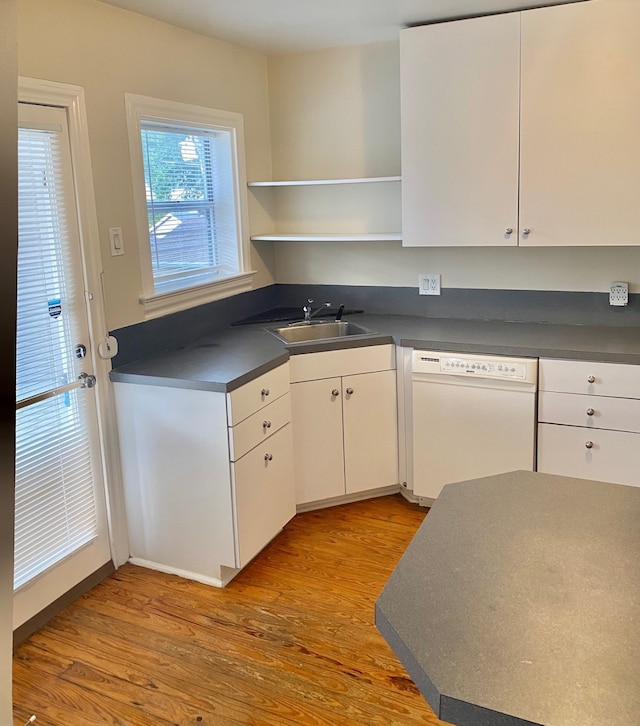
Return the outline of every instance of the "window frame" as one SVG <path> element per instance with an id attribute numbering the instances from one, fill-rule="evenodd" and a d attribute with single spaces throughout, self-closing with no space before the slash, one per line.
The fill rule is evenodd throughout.
<path id="1" fill-rule="evenodd" d="M 242 114 L 145 96 L 125 93 L 125 101 L 138 246 L 141 271 L 142 293 L 139 298 L 146 320 L 251 290 L 255 271 L 250 270 L 250 247 L 243 119 Z M 187 130 L 220 131 L 229 132 L 231 139 L 231 157 L 239 271 L 235 274 L 211 277 L 197 281 L 190 275 L 157 288 L 153 276 L 141 134 L 142 123 L 147 121 L 173 128 L 182 126 Z"/>

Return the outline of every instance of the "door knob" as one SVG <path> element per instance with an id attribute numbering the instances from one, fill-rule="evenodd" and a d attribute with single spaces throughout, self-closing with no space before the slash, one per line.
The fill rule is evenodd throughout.
<path id="1" fill-rule="evenodd" d="M 267 429 L 271 427 L 271 421 L 265 420 L 262 425 L 264 429 Z"/>
<path id="2" fill-rule="evenodd" d="M 270 392 L 269 389 L 265 388 L 263 388 L 261 392 L 261 394 L 264 398 L 265 397 L 269 396 Z"/>
<path id="3" fill-rule="evenodd" d="M 334 388 L 331 392 L 331 394 L 333 397 L 337 397 L 339 394 L 339 390 Z"/>
<path id="4" fill-rule="evenodd" d="M 264 455 L 264 460 L 267 461 L 272 461 L 273 457 L 273 455 L 269 453 L 268 453 Z"/>
<path id="5" fill-rule="evenodd" d="M 587 380 L 590 384 L 594 383 L 596 379 L 595 380 L 595 376 L 591 375 L 589 375 Z"/>
<path id="6" fill-rule="evenodd" d="M 592 441 L 586 441 L 585 443 L 585 447 L 588 449 L 592 449 L 594 445 Z"/>
<path id="7" fill-rule="evenodd" d="M 593 416 L 595 412 L 596 411 L 592 408 L 588 408 L 586 411 L 586 414 L 589 416 Z"/>
<path id="8" fill-rule="evenodd" d="M 354 389 L 350 387 L 349 386 L 346 390 L 346 392 L 349 396 L 350 395 L 354 393 Z"/>

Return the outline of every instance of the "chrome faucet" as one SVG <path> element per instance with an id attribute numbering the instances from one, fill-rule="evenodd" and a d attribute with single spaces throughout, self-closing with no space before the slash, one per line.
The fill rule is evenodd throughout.
<path id="1" fill-rule="evenodd" d="M 304 317 L 304 323 L 310 323 L 312 317 L 319 314 L 322 310 L 326 308 L 330 308 L 332 304 L 331 302 L 326 302 L 320 307 L 316 310 L 312 312 L 312 308 L 311 305 L 314 301 L 312 299 L 308 299 L 307 304 L 303 307 Z"/>

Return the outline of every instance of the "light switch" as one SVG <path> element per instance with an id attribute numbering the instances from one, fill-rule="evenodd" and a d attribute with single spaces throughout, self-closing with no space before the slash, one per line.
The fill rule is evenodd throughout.
<path id="1" fill-rule="evenodd" d="M 111 253 L 112 256 L 119 256 L 124 254 L 123 237 L 122 232 L 122 228 L 116 227 L 112 228 L 109 228 L 109 234 Z"/>

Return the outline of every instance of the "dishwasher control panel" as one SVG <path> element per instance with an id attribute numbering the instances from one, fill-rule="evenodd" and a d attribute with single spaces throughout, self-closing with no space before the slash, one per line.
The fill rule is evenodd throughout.
<path id="1" fill-rule="evenodd" d="M 450 372 L 468 375 L 474 375 L 478 373 L 485 373 L 493 377 L 506 378 L 513 378 L 523 380 L 526 378 L 526 365 L 518 362 L 507 359 L 503 362 L 477 360 L 473 358 L 446 357 L 440 359 L 440 370 L 444 372 Z"/>
<path id="2" fill-rule="evenodd" d="M 413 373 L 440 374 L 528 382 L 535 382 L 537 374 L 537 361 L 533 359 L 519 359 L 496 356 L 472 355 L 462 355 L 451 353 L 413 350 Z"/>

